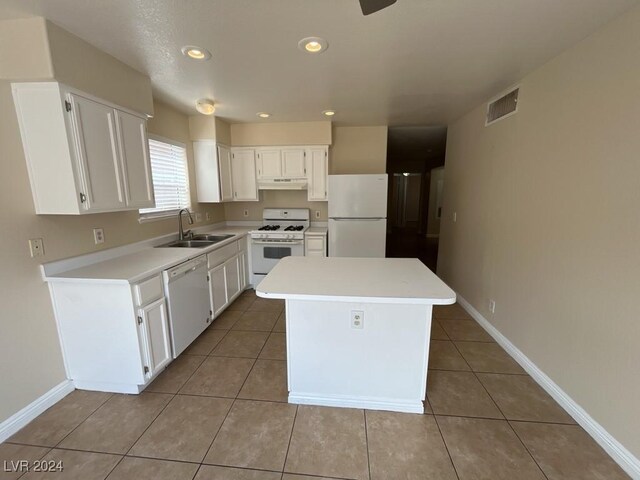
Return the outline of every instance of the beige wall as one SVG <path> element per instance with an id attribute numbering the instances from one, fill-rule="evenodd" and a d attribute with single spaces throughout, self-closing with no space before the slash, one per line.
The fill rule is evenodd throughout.
<path id="1" fill-rule="evenodd" d="M 269 190 L 260 192 L 260 202 L 232 202 L 224 204 L 225 216 L 227 221 L 262 221 L 262 210 L 265 208 L 306 208 L 310 209 L 311 221 L 327 221 L 327 202 L 311 202 L 307 201 L 307 191 L 286 191 Z M 248 210 L 248 216 L 244 217 L 244 210 Z M 316 217 L 315 211 L 320 211 L 320 216 Z"/>
<path id="2" fill-rule="evenodd" d="M 483 104 L 450 126 L 447 148 L 445 194 L 438 273 L 635 456 L 640 458 L 640 377 L 637 369 L 640 364 L 640 276 L 640 134 L 640 103 L 636 100 L 640 77 L 640 9 L 636 8 L 524 78 L 521 83 L 518 114 L 486 128 L 483 117 L 487 106 Z M 489 298 L 496 300 L 496 312 L 492 316 L 486 306 Z M 455 210 L 458 223 L 450 221 Z"/>
<path id="3" fill-rule="evenodd" d="M 192 141 L 201 140 L 216 140 L 220 143 L 231 147 L 231 142 L 230 125 L 226 122 L 216 117 L 201 115 L 189 116 L 189 123 L 190 137 Z"/>
<path id="4" fill-rule="evenodd" d="M 232 124 L 230 128 L 231 141 L 233 146 L 266 146 L 270 145 L 274 146 L 285 145 L 328 145 L 332 143 L 331 121 L 320 121 L 318 122 L 297 122 L 275 123 L 254 123 Z"/>
<path id="5" fill-rule="evenodd" d="M 38 17 L 25 19 L 9 20 L 0 22 L 0 79 L 13 80 L 30 79 L 35 80 L 53 79 L 53 67 L 50 57 L 45 18 Z"/>
<path id="6" fill-rule="evenodd" d="M 330 150 L 330 174 L 363 174 L 386 173 L 387 139 L 387 126 L 367 126 L 363 127 L 335 127 L 333 131 L 333 144 Z"/>

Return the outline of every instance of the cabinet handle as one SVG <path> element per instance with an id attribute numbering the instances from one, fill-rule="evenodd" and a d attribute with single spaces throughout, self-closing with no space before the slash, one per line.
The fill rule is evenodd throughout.
<path id="1" fill-rule="evenodd" d="M 84 193 L 80 193 L 79 195 L 81 203 L 85 203 L 86 201 L 86 195 Z"/>
<path id="2" fill-rule="evenodd" d="M 234 197 L 237 198 L 237 192 L 234 192 Z"/>
<path id="3" fill-rule="evenodd" d="M 149 368 L 148 366 L 144 366 L 144 373 L 147 374 L 149 373 Z"/>
<path id="4" fill-rule="evenodd" d="M 140 326 L 143 322 L 143 320 L 141 316 L 138 316 L 137 318 L 137 322 Z"/>

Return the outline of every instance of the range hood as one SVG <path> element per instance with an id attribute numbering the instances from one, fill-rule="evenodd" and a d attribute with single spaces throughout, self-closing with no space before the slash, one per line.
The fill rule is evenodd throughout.
<path id="1" fill-rule="evenodd" d="M 265 180 L 263 179 L 258 181 L 258 190 L 306 190 L 308 182 L 306 178 L 277 178 L 275 179 Z"/>

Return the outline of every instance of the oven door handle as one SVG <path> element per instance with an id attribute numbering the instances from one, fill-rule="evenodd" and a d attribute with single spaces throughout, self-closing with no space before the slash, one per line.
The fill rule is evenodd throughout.
<path id="1" fill-rule="evenodd" d="M 299 245 L 304 243 L 304 241 L 303 240 L 291 241 L 278 241 L 256 240 L 252 240 L 252 243 L 258 245 L 284 246 L 291 245 Z"/>

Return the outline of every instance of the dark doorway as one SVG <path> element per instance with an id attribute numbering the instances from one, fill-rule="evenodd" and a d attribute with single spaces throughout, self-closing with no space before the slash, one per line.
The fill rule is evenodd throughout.
<path id="1" fill-rule="evenodd" d="M 391 127 L 388 135 L 387 168 L 389 179 L 387 257 L 413 257 L 418 258 L 433 271 L 436 272 L 442 192 L 444 187 L 444 165 L 446 146 L 447 127 Z"/>

